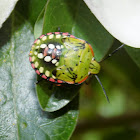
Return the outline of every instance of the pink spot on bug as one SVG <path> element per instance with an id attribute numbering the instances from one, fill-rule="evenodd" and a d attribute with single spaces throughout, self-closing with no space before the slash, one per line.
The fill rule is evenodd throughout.
<path id="1" fill-rule="evenodd" d="M 52 53 L 52 58 L 53 60 L 56 56 L 56 53 L 57 49 L 55 48 Z"/>
<path id="2" fill-rule="evenodd" d="M 55 34 L 60 34 L 60 32 L 55 32 Z"/>
<path id="3" fill-rule="evenodd" d="M 53 33 L 47 33 L 47 35 L 51 35 Z"/>
<path id="4" fill-rule="evenodd" d="M 37 39 L 33 42 L 36 43 L 38 39 Z"/>
<path id="5" fill-rule="evenodd" d="M 41 34 L 40 39 L 44 37 L 46 35 L 42 35 Z"/>
<path id="6" fill-rule="evenodd" d="M 32 57 L 29 57 L 29 61 L 31 62 L 32 61 Z"/>
<path id="7" fill-rule="evenodd" d="M 46 56 L 47 56 L 48 50 L 50 48 L 46 47 L 44 50 L 43 55 Z"/>
<path id="8" fill-rule="evenodd" d="M 35 68 L 35 66 L 33 62 L 31 65 L 34 70 Z"/>
<path id="9" fill-rule="evenodd" d="M 40 74 L 39 70 L 36 70 L 36 72 L 39 76 Z"/>
<path id="10" fill-rule="evenodd" d="M 70 37 L 75 38 L 75 36 L 71 35 L 70 36 Z"/>
<path id="11" fill-rule="evenodd" d="M 63 83 L 63 81 L 59 80 L 57 80 L 57 83 Z"/>
<path id="12" fill-rule="evenodd" d="M 45 79 L 46 79 L 48 78 L 44 75 L 40 76 Z"/>
<path id="13" fill-rule="evenodd" d="M 65 35 L 66 35 L 66 36 L 70 34 L 67 32 L 62 34 Z"/>
<path id="14" fill-rule="evenodd" d="M 50 78 L 49 81 L 54 82 L 56 81 L 52 78 Z"/>

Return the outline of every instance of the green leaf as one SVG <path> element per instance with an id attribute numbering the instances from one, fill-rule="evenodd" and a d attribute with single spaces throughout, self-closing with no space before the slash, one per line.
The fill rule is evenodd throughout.
<path id="1" fill-rule="evenodd" d="M 22 15 L 23 15 L 25 19 L 26 19 L 30 22 L 33 27 L 35 23 L 39 14 L 42 10 L 45 5 L 47 0 L 39 0 L 41 1 L 37 0 L 21 0 L 23 1 L 19 1 L 16 7 L 16 8 L 21 14 Z"/>
<path id="2" fill-rule="evenodd" d="M 51 82 L 44 80 L 40 81 L 37 85 L 36 90 L 37 88 L 37 93 L 40 105 L 41 105 L 41 107 L 44 111 L 53 112 L 58 110 L 62 108 L 68 104 L 78 93 L 78 91 L 80 87 L 81 86 L 73 85 L 69 85 L 65 84 L 61 86 L 57 86 L 52 84 Z"/>
<path id="3" fill-rule="evenodd" d="M 43 112 L 40 107 L 37 98 L 35 90 L 34 84 L 36 80 L 35 77 L 35 71 L 31 68 L 28 55 L 31 47 L 31 45 L 34 39 L 33 34 L 33 30 L 31 25 L 28 21 L 24 20 L 22 16 L 17 12 L 15 10 L 11 16 L 0 31 L 1 42 L 0 43 L 0 139 L 4 140 L 6 139 L 15 140 L 19 139 L 24 140 L 32 140 L 36 139 L 43 140 L 54 140 L 63 139 L 67 140 L 71 135 L 74 129 L 75 125 L 77 121 L 78 113 L 78 96 L 73 99 L 73 101 L 62 109 L 53 113 Z"/>
<path id="4" fill-rule="evenodd" d="M 77 118 L 78 114 L 77 109 L 78 104 L 77 100 L 79 97 L 77 96 L 69 105 L 62 109 L 58 111 L 51 113 L 45 112 L 41 112 L 41 110 L 38 110 L 38 112 L 40 112 L 39 118 L 34 119 L 30 118 L 30 120 L 25 120 L 23 117 L 19 116 L 18 119 L 19 120 L 18 127 L 20 138 L 24 140 L 30 139 L 48 140 L 57 140 L 62 139 L 66 140 L 69 139 L 75 127 L 76 121 L 77 123 Z M 34 109 L 33 111 L 35 111 Z"/>
<path id="5" fill-rule="evenodd" d="M 37 38 L 42 35 L 43 25 L 43 20 L 45 9 L 45 7 L 44 7 L 37 19 L 37 20 L 34 27 L 34 34 L 35 38 Z"/>
<path id="6" fill-rule="evenodd" d="M 132 58 L 139 68 L 140 68 L 140 49 L 136 48 L 126 47 L 125 48 L 130 57 Z"/>

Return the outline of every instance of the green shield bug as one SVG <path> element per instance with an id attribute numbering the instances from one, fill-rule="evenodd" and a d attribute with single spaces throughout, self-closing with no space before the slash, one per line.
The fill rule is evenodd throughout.
<path id="1" fill-rule="evenodd" d="M 65 83 L 70 84 L 80 84 L 84 82 L 88 77 L 89 75 L 94 74 L 100 84 L 107 99 L 109 101 L 103 86 L 102 85 L 97 75 L 95 74 L 98 74 L 100 70 L 100 65 L 94 58 L 94 53 L 92 48 L 90 44 L 84 40 L 77 38 L 74 36 L 66 32 L 67 33 L 59 32 L 51 32 L 40 36 L 39 38 L 35 40 L 32 46 L 29 56 L 29 60 L 31 63 L 32 68 L 36 71 L 35 72 L 43 78 L 60 85 L 61 84 Z M 117 51 L 124 46 L 124 44 L 107 56 L 104 60 L 111 56 L 113 54 Z"/>
<path id="2" fill-rule="evenodd" d="M 98 74 L 100 70 L 100 66 L 98 62 L 94 60 L 94 55 L 93 50 L 90 44 L 83 40 L 75 37 L 76 36 L 71 35 L 68 33 L 55 32 L 53 33 L 48 33 L 45 35 L 40 36 L 33 44 L 29 55 L 30 55 L 29 59 L 31 63 L 32 68 L 35 69 L 36 73 L 42 77 L 42 78 L 47 79 L 52 82 L 58 83 L 79 84 L 83 83 L 88 77 L 91 74 Z"/>

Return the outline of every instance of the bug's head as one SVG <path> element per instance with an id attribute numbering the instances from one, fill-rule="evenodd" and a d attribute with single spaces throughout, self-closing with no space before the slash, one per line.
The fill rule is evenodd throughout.
<path id="1" fill-rule="evenodd" d="M 89 68 L 89 72 L 92 74 L 98 74 L 100 70 L 100 64 L 96 61 L 95 60 L 94 58 L 93 58 L 90 63 Z"/>

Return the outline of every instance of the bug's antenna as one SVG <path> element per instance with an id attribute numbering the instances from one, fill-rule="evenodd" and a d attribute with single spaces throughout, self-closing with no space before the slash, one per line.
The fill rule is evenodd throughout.
<path id="1" fill-rule="evenodd" d="M 107 59 L 117 52 L 118 50 L 122 48 L 125 44 L 123 44 L 120 46 L 111 53 L 106 57 L 102 60 L 99 62 L 101 62 Z"/>
<path id="2" fill-rule="evenodd" d="M 109 99 L 103 86 L 98 76 L 95 74 L 95 76 L 97 80 L 101 86 L 104 94 L 108 102 L 110 103 Z"/>

